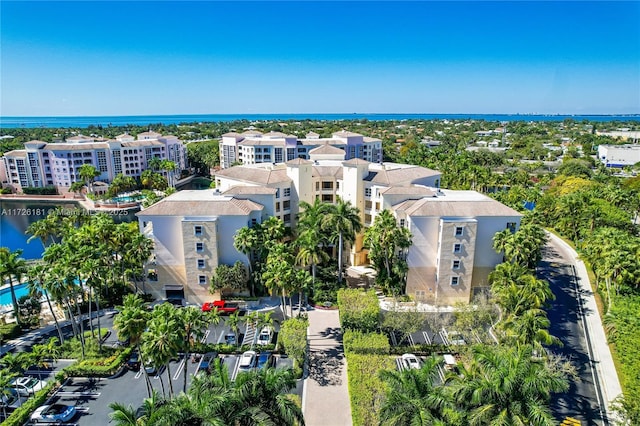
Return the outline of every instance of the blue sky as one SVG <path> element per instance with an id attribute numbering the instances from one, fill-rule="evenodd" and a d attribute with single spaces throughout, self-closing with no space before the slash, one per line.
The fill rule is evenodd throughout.
<path id="1" fill-rule="evenodd" d="M 481 2 L 364 2 L 96 2 L 3 2 L 0 6 L 0 114 L 4 116 L 257 113 L 371 112 L 476 113 L 553 113 L 598 114 L 640 113 L 640 2 L 550 2 Z"/>

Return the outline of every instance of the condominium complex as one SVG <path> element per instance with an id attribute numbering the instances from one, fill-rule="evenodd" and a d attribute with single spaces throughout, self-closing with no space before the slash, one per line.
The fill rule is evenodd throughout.
<path id="1" fill-rule="evenodd" d="M 73 182 L 81 181 L 78 171 L 82 165 L 89 164 L 95 167 L 101 174 L 94 180 L 110 183 L 117 174 L 138 178 L 148 166 L 148 162 L 153 158 L 173 161 L 179 170 L 186 168 L 186 148 L 176 136 L 166 136 L 153 132 L 143 132 L 134 137 L 128 134 L 117 136 L 114 140 L 89 137 L 80 135 L 69 138 L 64 142 L 50 143 L 39 141 L 31 141 L 24 144 L 25 149 L 11 151 L 4 154 L 0 174 L 4 186 L 9 186 L 18 191 L 23 187 L 39 187 L 54 186 L 65 192 Z"/>
<path id="2" fill-rule="evenodd" d="M 393 213 L 399 225 L 411 230 L 413 243 L 408 252 L 407 293 L 418 300 L 443 305 L 469 301 L 474 288 L 486 286 L 489 272 L 503 257 L 492 249 L 493 234 L 506 228 L 514 230 L 519 226 L 521 214 L 488 197 L 473 191 L 440 190 L 440 173 L 423 167 L 388 163 L 376 163 L 357 158 L 347 159 L 347 151 L 327 143 L 308 151 L 308 159 L 296 158 L 281 164 L 266 163 L 229 167 L 215 175 L 217 190 L 181 191 L 138 213 L 140 228 L 155 240 L 155 265 L 159 280 L 152 287 L 158 297 L 179 289 L 190 302 L 203 302 L 211 299 L 208 289 L 212 273 L 219 264 L 232 264 L 237 261 L 248 262 L 248 258 L 233 247 L 233 237 L 240 228 L 262 222 L 272 216 L 282 219 L 286 225 L 295 228 L 300 201 L 311 203 L 317 199 L 333 204 L 340 197 L 359 209 L 361 219 L 365 227 L 371 226 L 379 213 L 387 208 Z M 363 248 L 363 237 L 361 233 L 345 255 L 348 265 L 368 264 L 367 250 Z"/>
<path id="3" fill-rule="evenodd" d="M 305 138 L 300 139 L 295 136 L 277 132 L 262 133 L 254 130 L 249 130 L 242 133 L 227 133 L 222 136 L 220 143 L 220 163 L 222 168 L 228 168 L 236 164 L 248 165 L 262 163 L 283 163 L 297 158 L 310 159 L 310 152 L 314 149 L 325 145 L 329 145 L 343 151 L 345 159 L 359 158 L 372 162 L 378 162 L 382 160 L 382 144 L 381 140 L 346 131 L 334 132 L 331 138 L 320 138 L 319 134 L 312 132 L 308 133 Z"/>

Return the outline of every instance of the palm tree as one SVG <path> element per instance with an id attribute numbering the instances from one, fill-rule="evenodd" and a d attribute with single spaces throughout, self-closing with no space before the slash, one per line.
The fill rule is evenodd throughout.
<path id="1" fill-rule="evenodd" d="M 84 180 L 91 193 L 93 193 L 93 183 L 95 178 L 101 175 L 101 173 L 95 166 L 88 164 L 84 164 L 78 168 L 78 173 L 80 177 Z"/>
<path id="2" fill-rule="evenodd" d="M 381 379 L 388 384 L 385 398 L 382 403 L 380 410 L 381 425 L 397 426 L 410 425 L 432 425 L 441 426 L 461 424 L 461 416 L 456 413 L 456 408 L 448 395 L 446 387 L 436 385 L 438 377 L 440 359 L 434 356 L 427 359 L 421 369 L 410 369 L 401 371 L 381 370 L 380 375 Z"/>
<path id="3" fill-rule="evenodd" d="M 44 250 L 46 248 L 46 244 L 49 239 L 54 242 L 53 238 L 55 234 L 54 224 L 51 220 L 43 219 L 32 223 L 26 229 L 25 233 L 31 235 L 26 242 L 30 243 L 33 239 L 38 238 L 40 239 Z"/>
<path id="4" fill-rule="evenodd" d="M 141 338 L 147 326 L 149 315 L 144 302 L 139 296 L 130 294 L 124 297 L 122 306 L 117 307 L 119 312 L 114 320 L 114 327 L 118 332 L 119 338 L 129 339 L 130 343 L 136 348 L 140 356 L 141 363 L 143 364 L 147 361 L 142 357 L 141 344 Z M 152 393 L 151 383 L 145 369 L 144 372 L 149 396 L 151 397 Z"/>
<path id="5" fill-rule="evenodd" d="M 19 284 L 23 276 L 27 271 L 27 265 L 25 260 L 21 256 L 23 250 L 19 249 L 12 252 L 6 247 L 0 247 L 0 279 L 3 283 L 8 280 L 10 288 L 14 315 L 16 319 L 17 324 L 21 326 L 21 322 L 18 305 L 13 282 L 14 277 Z"/>
<path id="6" fill-rule="evenodd" d="M 156 367 L 165 366 L 169 384 L 169 396 L 174 395 L 173 385 L 171 376 L 170 360 L 177 355 L 185 338 L 184 331 L 180 326 L 180 321 L 176 313 L 176 309 L 172 304 L 165 303 L 156 307 L 151 315 L 151 319 L 148 323 L 148 329 L 142 334 L 142 353 L 147 357 L 151 359 Z"/>
<path id="7" fill-rule="evenodd" d="M 538 354 L 543 352 L 543 345 L 561 345 L 561 341 L 557 337 L 553 336 L 549 333 L 550 322 L 545 311 L 541 309 L 533 308 L 525 311 L 520 316 L 512 315 L 506 318 L 501 324 L 501 329 L 506 333 L 507 342 L 512 342 L 522 345 L 532 345 Z"/>
<path id="8" fill-rule="evenodd" d="M 244 227 L 238 230 L 234 236 L 234 248 L 245 255 L 247 259 L 249 269 L 250 289 L 252 297 L 255 294 L 254 277 L 253 271 L 254 265 L 253 253 L 258 247 L 260 238 L 258 234 L 260 229 L 257 225 L 253 227 Z"/>
<path id="9" fill-rule="evenodd" d="M 182 332 L 184 339 L 182 343 L 182 350 L 185 354 L 184 356 L 185 362 L 189 359 L 190 351 L 194 342 L 202 338 L 206 329 L 210 323 L 211 316 L 197 308 L 191 307 L 187 307 L 176 311 L 179 324 L 182 328 L 181 332 Z M 187 387 L 187 369 L 185 365 L 184 370 L 183 392 L 186 393 Z"/>
<path id="10" fill-rule="evenodd" d="M 539 361 L 532 356 L 532 348 L 528 346 L 511 347 L 503 346 L 492 347 L 479 345 L 472 348 L 473 360 L 469 368 L 461 367 L 462 376 L 449 377 L 453 397 L 458 405 L 468 411 L 467 425 L 526 425 L 549 426 L 558 424 L 549 411 L 548 404 L 552 393 L 566 391 L 569 387 L 565 372 L 544 361 Z"/>
<path id="11" fill-rule="evenodd" d="M 240 345 L 239 332 L 239 328 L 240 324 L 245 320 L 239 316 L 239 310 L 227 316 L 226 323 L 229 327 L 236 337 L 236 343 L 238 347 Z"/>
<path id="12" fill-rule="evenodd" d="M 145 424 L 137 418 L 136 410 L 130 405 L 126 406 L 123 404 L 117 402 L 113 402 L 109 404 L 109 408 L 113 411 L 109 415 L 110 421 L 114 422 L 116 426 L 139 426 Z"/>
<path id="13" fill-rule="evenodd" d="M 327 214 L 322 223 L 322 229 L 329 232 L 332 242 L 338 244 L 338 279 L 340 284 L 342 282 L 343 252 L 345 242 L 352 244 L 355 240 L 356 236 L 362 229 L 362 223 L 360 219 L 359 209 L 351 205 L 349 201 L 345 201 L 338 197 L 337 203 L 328 208 Z"/>
<path id="14" fill-rule="evenodd" d="M 45 296 L 47 303 L 49 309 L 54 321 L 56 329 L 61 342 L 64 342 L 64 337 L 59 322 L 52 305 L 50 296 L 48 291 L 45 290 L 46 284 L 44 284 L 47 279 L 48 269 L 42 262 L 31 266 L 28 271 L 30 292 L 33 290 L 42 290 Z"/>

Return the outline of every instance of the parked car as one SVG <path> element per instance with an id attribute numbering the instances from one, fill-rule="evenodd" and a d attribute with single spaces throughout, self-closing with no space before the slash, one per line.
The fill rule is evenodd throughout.
<path id="1" fill-rule="evenodd" d="M 233 345 L 237 344 L 237 341 L 235 333 L 231 332 L 232 333 L 227 333 L 225 336 L 225 343 L 229 345 Z"/>
<path id="2" fill-rule="evenodd" d="M 230 302 L 220 300 L 212 302 L 205 302 L 202 306 L 202 311 L 207 312 L 217 308 L 218 312 L 222 315 L 229 315 L 234 313 L 240 310 L 239 304 L 235 302 Z"/>
<path id="3" fill-rule="evenodd" d="M 31 416 L 31 423 L 61 423 L 70 421 L 76 414 L 76 410 L 75 406 L 71 406 L 59 404 L 55 404 L 51 405 L 44 405 L 36 409 Z"/>
<path id="4" fill-rule="evenodd" d="M 410 369 L 420 369 L 420 364 L 418 359 L 415 355 L 411 354 L 403 354 L 401 358 L 405 368 Z"/>
<path id="5" fill-rule="evenodd" d="M 451 331 L 450 333 L 449 331 L 447 337 L 451 344 L 454 345 L 466 345 L 466 342 L 463 337 L 462 334 L 456 331 Z"/>
<path id="6" fill-rule="evenodd" d="M 266 352 L 261 352 L 258 357 L 257 366 L 256 368 L 259 370 L 272 367 L 275 363 L 275 358 L 272 352 L 268 351 L 264 351 Z"/>
<path id="7" fill-rule="evenodd" d="M 239 371 L 249 371 L 255 367 L 257 355 L 255 351 L 245 351 L 241 356 L 239 362 Z"/>
<path id="8" fill-rule="evenodd" d="M 443 355 L 444 365 L 444 369 L 448 371 L 456 371 L 457 367 L 457 363 L 454 356 L 450 354 L 445 354 Z"/>
<path id="9" fill-rule="evenodd" d="M 144 366 L 146 374 L 149 375 L 155 375 L 158 373 L 158 369 L 153 365 L 153 361 L 150 359 L 148 359 L 145 364 Z"/>
<path id="10" fill-rule="evenodd" d="M 32 377 L 20 377 L 15 379 L 11 382 L 10 387 L 16 390 L 19 395 L 26 396 L 31 396 L 36 392 L 42 389 L 47 385 L 47 381 L 42 381 Z"/>
<path id="11" fill-rule="evenodd" d="M 15 389 L 7 388 L 4 393 L 0 394 L 0 407 L 5 407 L 13 409 L 20 407 L 22 403 L 26 401 L 28 397 L 19 395 Z"/>
<path id="12" fill-rule="evenodd" d="M 201 372 L 205 372 L 209 373 L 211 371 L 211 367 L 217 357 L 217 352 L 208 352 L 203 355 L 198 366 L 196 373 L 197 374 Z"/>
<path id="13" fill-rule="evenodd" d="M 132 352 L 129 358 L 126 363 L 126 367 L 131 370 L 133 371 L 137 371 L 140 369 L 140 365 L 141 365 L 139 353 L 136 351 L 132 351 Z"/>
<path id="14" fill-rule="evenodd" d="M 272 339 L 273 334 L 272 330 L 270 326 L 265 326 L 261 331 L 258 337 L 257 344 L 260 345 L 264 346 L 270 344 Z"/>

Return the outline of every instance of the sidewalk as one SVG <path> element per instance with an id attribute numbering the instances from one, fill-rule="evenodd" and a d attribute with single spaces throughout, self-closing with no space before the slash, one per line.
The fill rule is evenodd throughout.
<path id="1" fill-rule="evenodd" d="M 563 248 L 575 264 L 575 271 L 577 280 L 584 298 L 584 315 L 589 337 L 591 355 L 596 369 L 598 379 L 604 400 L 607 416 L 610 420 L 614 420 L 613 414 L 610 410 L 610 406 L 614 399 L 623 393 L 621 387 L 609 347 L 600 316 L 591 287 L 586 267 L 581 259 L 579 260 L 577 252 L 560 238 L 551 233 L 547 233 L 551 240 Z"/>
<path id="2" fill-rule="evenodd" d="M 338 310 L 329 311 L 315 310 L 308 313 L 309 323 L 307 334 L 309 342 L 309 374 L 305 381 L 303 396 L 303 409 L 306 426 L 348 426 L 352 425 L 345 356 L 342 343 L 342 332 L 340 328 Z"/>

